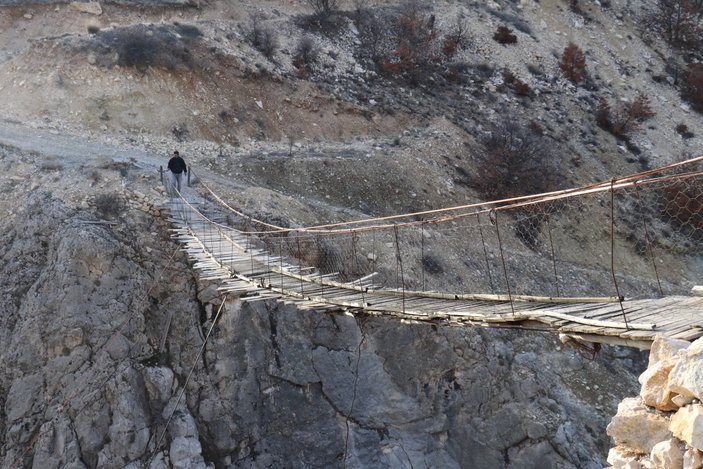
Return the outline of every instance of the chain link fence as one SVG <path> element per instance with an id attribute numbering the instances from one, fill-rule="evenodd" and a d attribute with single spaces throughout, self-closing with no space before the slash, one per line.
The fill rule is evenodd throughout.
<path id="1" fill-rule="evenodd" d="M 303 228 L 288 228 L 258 220 L 253 216 L 230 206 L 205 185 L 207 204 L 199 209 L 217 230 L 231 230 L 246 238 L 246 249 L 266 251 L 270 266 L 293 270 L 300 275 L 360 285 L 365 288 L 441 292 L 454 294 L 525 295 L 545 297 L 615 297 L 640 298 L 689 293 L 692 286 L 703 280 L 703 174 L 700 158 L 688 162 L 626 178 L 573 190 L 421 213 Z"/>

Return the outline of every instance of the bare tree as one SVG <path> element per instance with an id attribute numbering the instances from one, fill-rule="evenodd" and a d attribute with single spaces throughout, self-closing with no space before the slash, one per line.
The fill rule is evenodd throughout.
<path id="1" fill-rule="evenodd" d="M 666 35 L 669 42 L 673 44 L 680 45 L 692 44 L 696 41 L 699 30 L 700 21 L 703 14 L 703 0 L 657 0 L 657 7 L 658 11 L 654 14 L 653 19 L 654 23 L 660 27 Z"/>
<path id="2" fill-rule="evenodd" d="M 337 0 L 306 0 L 306 2 L 313 10 L 315 15 L 322 17 L 327 17 L 334 11 L 338 8 L 338 4 Z"/>

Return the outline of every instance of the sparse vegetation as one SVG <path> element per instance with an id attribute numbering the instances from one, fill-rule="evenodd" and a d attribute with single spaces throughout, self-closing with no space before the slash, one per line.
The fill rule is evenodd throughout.
<path id="1" fill-rule="evenodd" d="M 699 40 L 700 30 L 700 23 L 703 16 L 703 2 L 699 0 L 657 0 L 657 10 L 652 17 L 652 24 L 664 33 L 666 38 L 672 45 L 680 47 L 700 48 Z"/>
<path id="2" fill-rule="evenodd" d="M 435 42 L 439 35 L 435 27 L 435 19 L 434 15 L 427 16 L 421 13 L 416 6 L 412 5 L 399 17 L 395 38 L 396 48 L 384 57 L 380 64 L 381 71 L 391 74 L 400 74 L 426 68 L 436 57 L 436 46 Z"/>
<path id="3" fill-rule="evenodd" d="M 551 150 L 552 146 L 541 134 L 515 124 L 505 117 L 502 123 L 493 129 L 489 137 L 483 140 L 478 170 L 473 182 L 482 197 L 489 200 L 546 192 L 559 186 L 559 174 L 556 164 L 556 160 Z"/>
<path id="4" fill-rule="evenodd" d="M 119 194 L 115 193 L 104 193 L 96 196 L 95 195 L 94 204 L 97 211 L 103 218 L 117 218 L 125 209 L 125 202 Z"/>
<path id="5" fill-rule="evenodd" d="M 98 63 L 109 66 L 115 64 L 145 70 L 149 67 L 157 67 L 172 70 L 179 67 L 192 68 L 196 65 L 196 60 L 190 49 L 202 35 L 198 28 L 188 25 L 168 25 L 150 26 L 138 25 L 101 31 L 93 35 L 89 47 L 95 49 L 100 55 Z M 115 53 L 117 58 L 114 63 Z"/>
<path id="6" fill-rule="evenodd" d="M 693 138 L 695 135 L 689 129 L 687 125 L 683 123 L 679 123 L 675 128 L 676 132 L 683 138 L 686 139 Z"/>
<path id="7" fill-rule="evenodd" d="M 361 43 L 356 52 L 359 59 L 376 66 L 378 70 L 388 77 L 402 78 L 413 84 L 419 84 L 434 74 L 435 77 L 444 75 L 449 82 L 459 82 L 461 70 L 467 68 L 458 63 L 449 63 L 470 43 L 470 37 L 463 21 L 457 18 L 453 26 L 445 30 L 440 29 L 431 10 L 423 8 L 416 3 L 411 3 L 400 9 L 366 9 L 359 15 L 358 26 Z"/>
<path id="8" fill-rule="evenodd" d="M 251 45 L 269 59 L 273 59 L 274 55 L 279 45 L 278 37 L 274 30 L 269 26 L 263 24 L 263 19 L 261 15 L 254 14 L 250 16 L 250 20 L 245 30 L 245 34 L 248 41 Z"/>
<path id="9" fill-rule="evenodd" d="M 317 61 L 319 57 L 319 48 L 311 36 L 303 36 L 297 44 L 292 61 L 293 66 L 298 70 L 299 77 L 304 78 L 308 77 L 312 71 L 312 67 Z"/>
<path id="10" fill-rule="evenodd" d="M 44 171 L 62 171 L 64 167 L 63 166 L 60 162 L 51 159 L 47 159 L 47 161 L 45 161 L 41 164 L 40 169 Z"/>
<path id="11" fill-rule="evenodd" d="M 330 14 L 338 8 L 337 0 L 306 0 L 306 4 L 313 10 L 315 16 L 322 18 L 328 17 Z"/>
<path id="12" fill-rule="evenodd" d="M 530 92 L 530 89 L 528 84 L 518 79 L 515 83 L 514 88 L 517 95 L 522 96 L 529 96 Z"/>
<path id="13" fill-rule="evenodd" d="M 602 128 L 619 138 L 628 139 L 631 134 L 640 129 L 641 124 L 655 115 L 655 113 L 651 107 L 649 97 L 641 92 L 631 103 L 622 103 L 615 109 L 613 109 L 607 99 L 603 97 L 599 98 L 599 103 L 595 113 L 596 122 Z"/>
<path id="14" fill-rule="evenodd" d="M 514 33 L 513 30 L 506 26 L 502 25 L 497 28 L 497 29 L 492 38 L 497 42 L 504 45 L 511 44 L 517 44 L 517 37 Z"/>
<path id="15" fill-rule="evenodd" d="M 178 142 L 183 142 L 189 139 L 189 131 L 185 124 L 179 124 L 172 127 L 171 132 L 174 136 Z"/>
<path id="16" fill-rule="evenodd" d="M 703 64 L 696 63 L 694 64 L 689 64 L 686 77 L 686 87 L 684 91 L 684 96 L 692 105 L 693 109 L 699 112 L 703 112 Z"/>
<path id="17" fill-rule="evenodd" d="M 560 68 L 568 79 L 575 83 L 579 83 L 583 78 L 586 65 L 585 55 L 581 49 L 575 43 L 569 43 L 564 50 L 559 63 Z"/>

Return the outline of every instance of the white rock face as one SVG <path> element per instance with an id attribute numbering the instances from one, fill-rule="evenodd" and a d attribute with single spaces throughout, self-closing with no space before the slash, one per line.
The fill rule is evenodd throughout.
<path id="1" fill-rule="evenodd" d="M 644 405 L 640 398 L 625 398 L 618 407 L 618 411 L 605 431 L 614 439 L 616 444 L 627 448 L 634 452 L 642 454 L 649 454 L 654 446 L 658 443 L 669 438 L 668 419 L 664 414 L 652 410 Z"/>
<path id="2" fill-rule="evenodd" d="M 683 452 L 680 447 L 681 442 L 673 438 L 662 442 L 655 445 L 651 452 L 650 459 L 654 467 L 663 469 L 676 468 L 681 468 L 683 464 Z"/>
<path id="3" fill-rule="evenodd" d="M 687 443 L 688 445 L 697 449 L 703 449 L 703 405 L 699 404 L 691 404 L 680 409 L 672 416 L 669 428 L 673 435 Z"/>

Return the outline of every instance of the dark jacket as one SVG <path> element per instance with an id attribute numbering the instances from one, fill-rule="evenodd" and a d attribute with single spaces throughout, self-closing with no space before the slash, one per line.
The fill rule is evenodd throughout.
<path id="1" fill-rule="evenodd" d="M 169 160 L 168 165 L 168 169 L 175 174 L 179 174 L 183 172 L 187 173 L 186 162 L 179 156 L 174 156 Z"/>

